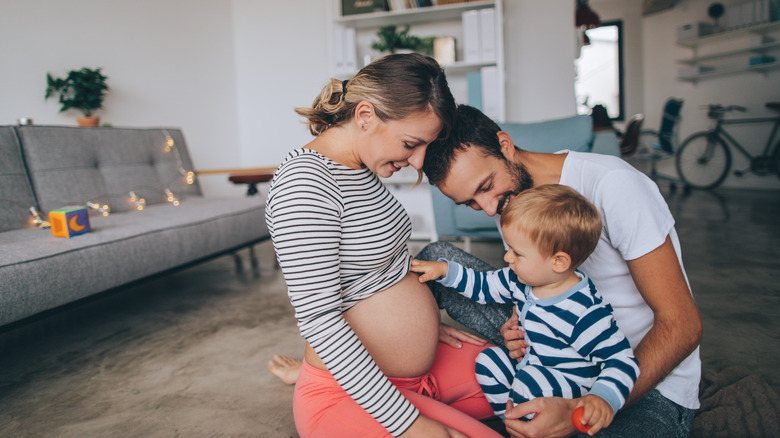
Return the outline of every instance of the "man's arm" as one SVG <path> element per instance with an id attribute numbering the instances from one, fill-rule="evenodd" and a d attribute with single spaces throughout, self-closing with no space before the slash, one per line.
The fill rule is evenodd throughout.
<path id="1" fill-rule="evenodd" d="M 699 345 L 702 335 L 702 325 L 700 315 L 686 282 L 670 237 L 668 235 L 665 241 L 660 247 L 643 256 L 627 262 L 630 273 L 643 298 L 654 313 L 654 324 L 635 349 L 634 353 L 639 362 L 641 373 L 626 403 L 631 403 L 650 391 L 662 380 Z"/>

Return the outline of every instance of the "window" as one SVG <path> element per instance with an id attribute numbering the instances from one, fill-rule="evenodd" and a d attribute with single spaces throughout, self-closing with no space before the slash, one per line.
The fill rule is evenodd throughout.
<path id="1" fill-rule="evenodd" d="M 603 22 L 600 27 L 589 29 L 585 31 L 589 44 L 582 46 L 579 57 L 575 62 L 576 77 L 575 82 L 575 91 L 578 114 L 589 114 L 592 107 L 599 104 L 605 106 L 611 119 L 624 121 L 623 64 L 622 21 Z"/>

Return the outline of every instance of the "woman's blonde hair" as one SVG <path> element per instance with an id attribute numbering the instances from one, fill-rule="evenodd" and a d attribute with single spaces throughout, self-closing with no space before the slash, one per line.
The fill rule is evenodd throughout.
<path id="1" fill-rule="evenodd" d="M 417 53 L 409 54 L 391 54 L 378 59 L 363 68 L 352 78 L 347 81 L 332 79 L 323 88 L 310 108 L 301 107 L 295 109 L 296 113 L 306 118 L 308 127 L 313 136 L 319 135 L 330 127 L 339 125 L 352 118 L 357 104 L 362 101 L 367 101 L 373 104 L 376 115 L 382 120 L 400 120 L 417 111 L 432 111 L 442 121 L 442 130 L 444 135 L 448 134 L 455 111 L 455 102 L 448 86 L 444 71 L 434 59 Z"/>
<path id="2" fill-rule="evenodd" d="M 572 260 L 572 268 L 577 268 L 588 258 L 595 248 L 601 235 L 602 223 L 599 213 L 595 206 L 583 196 L 570 187 L 552 183 L 523 191 L 508 203 L 501 215 L 501 227 L 517 232 L 523 232 L 535 243 L 542 255 L 551 256 L 560 251 L 569 255 Z"/>

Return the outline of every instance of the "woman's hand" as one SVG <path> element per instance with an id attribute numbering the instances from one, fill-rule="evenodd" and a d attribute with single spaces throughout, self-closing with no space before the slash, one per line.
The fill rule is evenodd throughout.
<path id="1" fill-rule="evenodd" d="M 421 283 L 445 277 L 448 271 L 448 263 L 441 261 L 428 261 L 413 259 L 412 258 L 410 270 L 414 272 L 422 274 L 418 279 Z"/>
<path id="2" fill-rule="evenodd" d="M 487 345 L 487 341 L 475 335 L 441 323 L 439 334 L 439 341 L 449 345 L 454 348 L 461 348 L 462 345 L 461 341 L 480 346 Z"/>
<path id="3" fill-rule="evenodd" d="M 406 438 L 426 438 L 430 437 L 441 438 L 468 438 L 468 436 L 460 432 L 434 420 L 430 418 L 420 415 L 408 430 L 399 437 Z"/>
<path id="4" fill-rule="evenodd" d="M 526 349 L 528 345 L 524 338 L 525 332 L 519 328 L 519 319 L 516 312 L 516 305 L 513 310 L 513 313 L 509 320 L 501 327 L 500 332 L 504 340 L 506 348 L 509 350 L 510 357 L 519 361 L 521 360 L 526 353 Z"/>

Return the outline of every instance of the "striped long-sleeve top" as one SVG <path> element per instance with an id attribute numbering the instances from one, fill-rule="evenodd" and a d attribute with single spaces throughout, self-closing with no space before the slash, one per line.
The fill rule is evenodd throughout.
<path id="1" fill-rule="evenodd" d="M 454 288 L 466 297 L 481 303 L 517 303 L 517 311 L 528 345 L 527 352 L 517 369 L 529 364 L 554 368 L 582 387 L 589 388 L 588 393 L 600 396 L 609 403 L 615 412 L 623 406 L 639 374 L 638 363 L 627 339 L 617 326 L 611 306 L 605 302 L 593 284 L 583 272 L 577 271 L 580 281 L 566 292 L 555 297 L 539 299 L 534 296 L 531 287 L 520 282 L 515 273 L 508 267 L 497 271 L 479 272 L 465 268 L 454 262 L 448 261 L 449 269 L 446 277 L 437 280 L 446 286 Z"/>
<path id="2" fill-rule="evenodd" d="M 287 156 L 274 175 L 267 201 L 266 219 L 280 266 L 282 270 L 301 333 L 323 361 L 334 378 L 348 394 L 394 436 L 402 435 L 419 416 L 419 412 L 382 373 L 343 316 L 346 311 L 362 300 L 397 283 L 408 274 L 411 259 L 407 246 L 411 231 L 411 221 L 402 206 L 370 170 L 349 168 L 308 149 L 295 149 Z"/>

